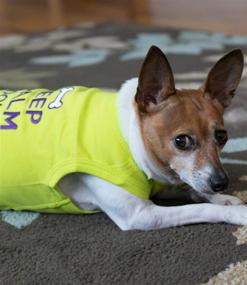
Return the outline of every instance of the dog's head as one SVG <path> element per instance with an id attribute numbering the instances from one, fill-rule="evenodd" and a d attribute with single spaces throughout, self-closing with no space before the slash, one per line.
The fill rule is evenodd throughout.
<path id="1" fill-rule="evenodd" d="M 234 50 L 223 57 L 216 63 L 210 71 L 204 84 L 199 90 L 176 90 L 173 75 L 169 62 L 161 50 L 153 46 L 150 49 L 145 59 L 140 73 L 137 91 L 135 98 L 136 108 L 138 115 L 143 139 L 145 146 L 150 156 L 165 173 L 169 181 L 181 181 L 185 182 L 191 186 L 197 191 L 207 193 L 223 191 L 228 186 L 228 178 L 219 158 L 219 153 L 227 141 L 227 132 L 224 127 L 223 117 L 224 109 L 230 104 L 240 80 L 243 68 L 243 55 L 240 49 Z"/>

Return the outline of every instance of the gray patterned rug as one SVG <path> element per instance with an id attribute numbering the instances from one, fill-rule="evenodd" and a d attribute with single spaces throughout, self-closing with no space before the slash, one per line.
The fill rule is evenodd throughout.
<path id="1" fill-rule="evenodd" d="M 32 213 L 2 212 L 0 216 L 0 284 L 60 284 L 167 284 L 185 285 L 200 284 L 247 284 L 247 228 L 222 224 L 200 224 L 147 232 L 134 231 L 130 232 L 121 232 L 104 214 L 84 215 L 43 215 Z M 157 45 L 167 54 L 175 73 L 177 87 L 197 87 L 205 77 L 208 69 L 222 54 L 238 46 L 247 54 L 247 37 L 180 30 L 171 30 L 114 23 L 102 24 L 84 24 L 68 28 L 64 28 L 45 33 L 12 35 L 0 38 L 0 88 L 11 89 L 46 87 L 51 89 L 71 85 L 82 85 L 117 89 L 123 81 L 137 75 L 142 61 L 150 45 Z M 231 139 L 224 150 L 222 158 L 230 175 L 231 183 L 229 191 L 247 201 L 247 80 L 245 74 L 233 104 L 225 116 Z"/>

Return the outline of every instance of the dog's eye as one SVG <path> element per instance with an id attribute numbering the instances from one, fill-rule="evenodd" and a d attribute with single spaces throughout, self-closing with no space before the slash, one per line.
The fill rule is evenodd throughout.
<path id="1" fill-rule="evenodd" d="M 215 133 L 215 138 L 218 145 L 223 146 L 224 146 L 228 139 L 228 136 L 226 131 L 224 130 L 216 130 Z"/>
<path id="2" fill-rule="evenodd" d="M 176 147 L 177 148 L 181 150 L 190 150 L 194 144 L 194 140 L 190 136 L 186 135 L 180 135 L 175 138 L 174 143 Z"/>

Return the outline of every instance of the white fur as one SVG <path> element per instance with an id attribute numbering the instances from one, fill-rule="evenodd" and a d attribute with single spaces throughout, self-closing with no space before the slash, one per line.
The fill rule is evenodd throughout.
<path id="1" fill-rule="evenodd" d="M 139 167 L 147 176 L 150 180 L 152 178 L 158 181 L 166 183 L 167 179 L 161 169 L 151 160 L 146 151 L 143 143 L 139 126 L 138 121 L 137 115 L 133 107 L 133 103 L 137 88 L 138 81 L 137 77 L 127 81 L 122 86 L 119 92 L 119 100 L 118 104 L 120 121 L 120 128 L 122 131 L 123 135 L 127 142 L 133 155 L 135 161 Z"/>
<path id="2" fill-rule="evenodd" d="M 205 193 L 201 194 L 201 197 L 205 199 L 211 203 L 221 205 L 244 205 L 245 203 L 238 198 L 230 195 L 216 194 L 203 194 Z"/>
<path id="3" fill-rule="evenodd" d="M 205 194 L 203 198 L 215 203 L 224 204 L 222 205 L 214 205 L 206 203 L 172 207 L 163 207 L 153 204 L 150 200 L 146 201 L 138 198 L 128 192 L 124 189 L 92 175 L 78 173 L 68 175 L 61 179 L 59 185 L 63 192 L 67 195 L 82 209 L 100 209 L 106 213 L 122 230 L 138 229 L 145 230 L 157 229 L 194 223 L 208 222 L 225 222 L 234 224 L 247 225 L 247 206 L 234 206 L 238 201 L 232 196 L 216 194 L 218 196 L 208 195 Z M 133 101 L 137 85 L 137 79 L 132 79 L 124 84 L 120 90 L 119 107 L 119 111 L 121 127 L 124 137 L 128 143 L 133 156 L 138 166 L 144 171 L 148 178 L 153 178 L 162 181 L 166 181 L 166 177 L 150 158 L 145 150 L 133 105 Z M 225 206 L 225 204 L 234 204 L 230 206 Z"/>

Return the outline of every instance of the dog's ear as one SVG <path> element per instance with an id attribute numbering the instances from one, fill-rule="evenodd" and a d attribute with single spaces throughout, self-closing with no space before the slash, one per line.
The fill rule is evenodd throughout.
<path id="1" fill-rule="evenodd" d="M 213 67 L 210 71 L 208 75 L 207 79 L 203 87 L 203 92 L 204 90 L 206 96 L 210 96 L 213 99 L 215 99 L 225 108 L 230 105 L 232 99 L 234 95 L 236 89 L 240 81 L 243 69 L 244 63 L 243 52 L 239 49 L 235 49 L 220 59 Z"/>
<path id="2" fill-rule="evenodd" d="M 157 110 L 157 106 L 169 96 L 175 93 L 175 88 L 173 75 L 172 70 L 168 61 L 166 57 L 160 49 L 156 46 L 152 46 L 149 50 L 147 54 L 141 69 L 139 77 L 137 92 L 135 97 L 139 110 L 144 113 L 149 112 L 153 112 Z"/>

